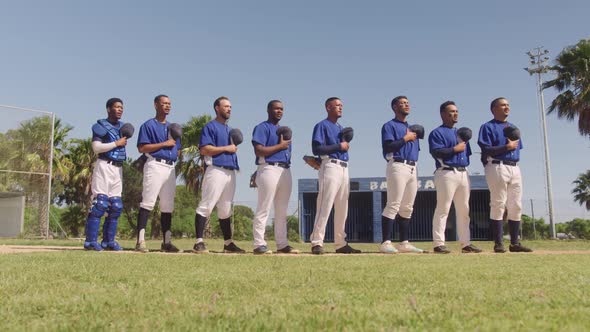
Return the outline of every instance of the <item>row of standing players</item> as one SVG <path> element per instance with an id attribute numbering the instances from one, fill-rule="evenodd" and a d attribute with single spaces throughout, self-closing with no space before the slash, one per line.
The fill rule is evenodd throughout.
<path id="1" fill-rule="evenodd" d="M 502 97 L 492 100 L 490 108 L 494 118 L 481 126 L 478 139 L 490 194 L 490 224 L 494 240 L 494 252 L 503 253 L 503 218 L 507 212 L 510 237 L 509 251 L 528 252 L 533 251 L 520 243 L 518 237 L 521 216 L 522 180 L 518 164 L 522 147 L 519 130 L 507 120 L 510 110 L 508 100 Z M 387 203 L 382 214 L 382 241 L 378 251 L 388 254 L 426 252 L 409 243 L 409 226 L 417 189 L 417 168 L 420 133 L 413 132 L 406 121 L 411 109 L 407 96 L 398 96 L 390 102 L 395 117 L 384 124 L 381 131 L 383 156 L 386 161 Z M 299 254 L 287 241 L 287 209 L 292 187 L 291 168 L 291 137 L 279 123 L 284 111 L 282 101 L 272 99 L 267 106 L 268 119 L 255 127 L 252 136 L 257 165 L 256 180 L 258 199 L 253 225 L 254 254 L 272 254 L 264 238 L 265 227 L 271 208 L 275 210 L 274 227 L 277 253 Z M 122 164 L 126 157 L 125 146 L 133 131 L 120 121 L 123 111 L 123 101 L 118 98 L 110 98 L 106 105 L 108 117 L 97 121 L 92 128 L 92 148 L 98 156 L 92 176 L 93 203 L 87 219 L 84 248 L 88 250 L 122 250 L 115 240 L 118 220 L 122 210 Z M 437 195 L 437 204 L 433 219 L 433 241 L 435 253 L 449 253 L 444 235 L 451 203 L 455 204 L 459 240 L 463 253 L 480 253 L 480 249 L 470 243 L 469 208 L 470 183 L 466 167 L 470 164 L 471 148 L 469 142 L 472 134 L 459 133 L 455 127 L 459 112 L 454 102 L 448 101 L 439 106 L 442 125 L 432 131 L 428 138 L 430 152 L 437 164 L 434 179 Z M 216 206 L 224 242 L 223 253 L 245 253 L 232 240 L 231 207 L 235 191 L 236 173 L 239 168 L 236 152 L 238 143 L 232 140 L 232 129 L 226 124 L 231 115 L 231 103 L 228 97 L 219 97 L 214 101 L 215 119 L 206 124 L 202 131 L 199 148 L 206 165 L 202 186 L 201 200 L 196 210 L 195 221 L 196 242 L 191 251 L 198 253 L 208 253 L 203 237 L 206 222 Z M 350 188 L 348 170 L 350 138 L 343 139 L 343 128 L 337 121 L 342 115 L 343 105 L 340 98 L 332 97 L 324 102 L 328 117 L 315 125 L 312 140 L 313 154 L 319 157 L 319 189 L 314 227 L 311 236 L 311 254 L 322 254 L 326 226 L 332 207 L 334 207 L 334 238 L 336 253 L 347 254 L 361 253 L 347 244 L 345 229 Z M 171 241 L 171 226 L 176 183 L 175 164 L 180 152 L 180 136 L 171 134 L 171 126 L 166 119 L 171 109 L 170 97 L 159 94 L 154 100 L 156 116 L 140 126 L 137 144 L 139 152 L 146 156 L 143 172 L 143 188 L 139 214 L 136 251 L 148 252 L 145 242 L 145 231 L 149 215 L 159 196 L 163 239 L 161 250 L 168 253 L 180 251 Z M 102 242 L 98 242 L 100 219 L 106 213 Z M 399 225 L 399 244 L 392 244 L 394 223 Z"/>

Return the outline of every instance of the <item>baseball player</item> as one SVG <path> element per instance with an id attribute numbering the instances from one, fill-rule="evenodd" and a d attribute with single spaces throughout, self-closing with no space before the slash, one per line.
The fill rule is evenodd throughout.
<path id="1" fill-rule="evenodd" d="M 396 117 L 385 123 L 381 129 L 382 143 L 382 153 L 387 162 L 386 170 L 387 190 L 387 202 L 382 214 L 382 243 L 379 248 L 382 253 L 391 254 L 399 252 L 406 253 L 422 253 L 423 251 L 409 243 L 409 224 L 417 191 L 417 164 L 419 152 L 419 135 L 423 137 L 424 129 L 420 126 L 410 127 L 406 121 L 411 109 L 407 96 L 397 96 L 390 103 Z M 395 248 L 392 244 L 394 219 L 398 223 L 400 232 L 400 243 Z"/>
<path id="2" fill-rule="evenodd" d="M 258 190 L 258 202 L 255 216 L 253 222 L 254 254 L 266 254 L 271 253 L 264 238 L 265 229 L 270 210 L 273 205 L 275 213 L 274 224 L 275 239 L 278 253 L 295 254 L 300 252 L 289 245 L 287 237 L 287 209 L 292 187 L 292 179 L 290 170 L 291 156 L 291 135 L 289 127 L 280 127 L 279 122 L 282 118 L 284 110 L 283 103 L 278 100 L 271 100 L 267 106 L 268 119 L 255 127 L 252 136 L 257 168 L 256 183 Z"/>
<path id="3" fill-rule="evenodd" d="M 478 143 L 482 151 L 482 160 L 484 164 L 486 180 L 490 191 L 490 222 L 495 243 L 493 252 L 502 253 L 506 251 L 503 244 L 503 220 L 505 211 L 507 211 L 510 239 L 509 251 L 514 252 L 533 252 L 530 248 L 523 246 L 519 241 L 518 235 L 520 226 L 522 197 L 522 180 L 519 166 L 520 152 L 523 146 L 519 130 L 512 124 L 507 121 L 510 111 L 510 105 L 506 98 L 501 97 L 493 100 L 490 106 L 494 118 L 480 127 Z"/>
<path id="4" fill-rule="evenodd" d="M 452 203 L 454 203 L 457 217 L 457 224 L 459 240 L 461 244 L 463 253 L 478 253 L 482 251 L 470 243 L 469 214 L 469 207 L 470 187 L 469 176 L 466 168 L 469 164 L 469 158 L 472 153 L 469 142 L 471 131 L 467 128 L 460 128 L 459 134 L 454 125 L 458 122 L 459 110 L 453 101 L 446 101 L 440 105 L 440 114 L 443 124 L 431 132 L 428 139 L 430 152 L 435 160 L 436 170 L 434 176 L 434 180 L 437 196 L 437 203 L 433 218 L 433 236 L 434 252 L 444 254 L 451 253 L 445 245 L 445 231 L 448 214 Z"/>
<path id="5" fill-rule="evenodd" d="M 85 229 L 86 237 L 84 244 L 86 250 L 102 251 L 103 249 L 119 251 L 123 249 L 115 240 L 118 222 L 118 218 L 121 214 L 123 206 L 121 198 L 122 188 L 122 169 L 123 163 L 126 159 L 126 150 L 127 138 L 122 135 L 120 131 L 123 124 L 120 120 L 123 113 L 123 101 L 118 98 L 111 98 L 106 102 L 107 119 L 100 119 L 92 127 L 92 149 L 98 156 L 92 175 L 91 188 L 93 200 L 91 208 L 87 218 Z M 103 240 L 100 245 L 97 241 L 101 217 L 107 213 L 103 226 Z"/>
<path id="6" fill-rule="evenodd" d="M 317 200 L 317 207 L 313 231 L 311 235 L 312 254 L 320 255 L 324 253 L 323 244 L 326 227 L 332 207 L 334 207 L 334 240 L 337 253 L 348 254 L 362 252 L 349 246 L 346 240 L 345 225 L 348 212 L 348 201 L 350 188 L 348 166 L 349 154 L 348 156 L 349 144 L 342 136 L 342 127 L 337 121 L 342 115 L 343 103 L 338 97 L 331 97 L 326 100 L 325 105 L 328 117 L 316 124 L 313 130 L 312 143 L 313 154 L 321 158 L 321 165 L 319 171 L 319 190 Z"/>
<path id="7" fill-rule="evenodd" d="M 237 146 L 242 141 L 236 142 L 236 136 L 230 136 L 231 129 L 227 124 L 231 114 L 231 101 L 223 95 L 215 100 L 214 107 L 216 118 L 206 124 L 201 133 L 199 150 L 205 161 L 206 169 L 203 179 L 201 200 L 196 210 L 195 225 L 197 239 L 192 251 L 196 253 L 208 253 L 203 237 L 206 222 L 216 205 L 220 225 L 224 239 L 224 253 L 245 253 L 233 241 L 231 223 L 232 203 L 235 191 L 236 179 L 236 172 L 239 168 L 237 156 Z"/>
<path id="8" fill-rule="evenodd" d="M 148 252 L 145 242 L 145 230 L 150 212 L 154 207 L 158 196 L 161 213 L 161 227 L 163 235 L 163 242 L 160 247 L 163 252 L 179 252 L 178 248 L 171 243 L 171 233 L 172 213 L 174 209 L 174 203 L 176 184 L 175 164 L 181 148 L 180 138 L 174 139 L 169 133 L 167 117 L 171 109 L 171 103 L 169 97 L 165 95 L 157 95 L 154 100 L 156 116 L 142 124 L 139 132 L 137 144 L 139 152 L 147 156 L 143 172 L 143 188 L 138 219 L 138 233 L 136 251 Z"/>

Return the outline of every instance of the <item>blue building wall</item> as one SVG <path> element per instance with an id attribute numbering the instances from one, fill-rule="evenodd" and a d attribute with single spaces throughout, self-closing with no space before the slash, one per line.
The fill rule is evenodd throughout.
<path id="1" fill-rule="evenodd" d="M 384 177 L 373 177 L 371 178 L 354 178 L 350 179 L 351 187 L 348 216 L 346 227 L 347 238 L 349 242 L 381 242 L 382 237 L 381 226 L 381 213 L 387 199 L 387 183 Z M 418 178 L 418 190 L 411 222 L 410 241 L 432 241 L 432 219 L 436 203 L 436 190 L 432 176 Z M 470 177 L 471 183 L 470 214 L 471 220 L 471 234 L 473 240 L 490 240 L 489 217 L 489 192 L 484 175 L 473 175 Z M 317 201 L 318 185 L 318 179 L 299 179 L 298 186 L 300 232 L 302 240 L 308 242 L 313 229 Z M 446 239 L 451 241 L 457 238 L 454 208 L 452 206 L 447 222 Z M 325 242 L 333 242 L 333 210 L 326 229 Z M 394 231 L 395 239 L 400 235 L 396 225 Z"/>

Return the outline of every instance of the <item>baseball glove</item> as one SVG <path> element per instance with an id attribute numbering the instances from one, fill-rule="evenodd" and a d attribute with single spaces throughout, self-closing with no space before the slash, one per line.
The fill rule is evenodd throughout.
<path id="1" fill-rule="evenodd" d="M 257 188 L 256 179 L 257 175 L 257 171 L 253 171 L 255 172 L 251 174 L 249 186 L 251 188 Z"/>
<path id="2" fill-rule="evenodd" d="M 128 139 L 132 137 L 134 133 L 134 126 L 130 123 L 126 123 L 121 126 L 119 131 L 120 131 L 121 136 L 125 137 Z"/>
<path id="3" fill-rule="evenodd" d="M 172 139 L 176 140 L 182 137 L 182 128 L 180 124 L 176 123 L 171 123 L 168 125 L 168 129 L 169 135 Z"/>
<path id="4" fill-rule="evenodd" d="M 353 128 L 349 127 L 346 127 L 341 130 L 342 139 L 345 141 L 349 143 L 353 138 L 354 134 L 354 132 Z"/>
<path id="5" fill-rule="evenodd" d="M 143 173 L 144 166 L 147 160 L 147 156 L 144 154 L 142 154 L 138 159 L 132 162 L 132 167 L 136 169 L 138 172 Z"/>
<path id="6" fill-rule="evenodd" d="M 229 133 L 231 141 L 232 144 L 236 145 L 236 146 L 241 144 L 243 141 L 243 135 L 240 129 L 236 128 L 232 128 Z"/>
<path id="7" fill-rule="evenodd" d="M 510 126 L 503 128 L 504 135 L 506 138 L 512 141 L 518 140 L 521 138 L 521 134 L 519 129 L 516 127 Z"/>
<path id="8" fill-rule="evenodd" d="M 425 132 L 424 127 L 418 124 L 414 124 L 414 125 L 409 126 L 409 130 L 415 133 L 416 133 L 418 139 L 423 139 L 424 137 Z"/>
<path id="9" fill-rule="evenodd" d="M 472 130 L 466 127 L 462 127 L 457 130 L 457 136 L 464 142 L 468 142 L 472 137 Z"/>
<path id="10" fill-rule="evenodd" d="M 279 138 L 282 134 L 283 139 L 286 140 L 291 140 L 292 136 L 292 131 L 289 127 L 285 126 L 282 126 L 277 129 L 276 133 Z"/>
<path id="11" fill-rule="evenodd" d="M 320 161 L 317 159 L 320 159 L 313 156 L 305 155 L 303 158 L 303 159 L 307 165 L 308 165 L 314 169 L 317 170 L 319 170 L 321 165 Z"/>

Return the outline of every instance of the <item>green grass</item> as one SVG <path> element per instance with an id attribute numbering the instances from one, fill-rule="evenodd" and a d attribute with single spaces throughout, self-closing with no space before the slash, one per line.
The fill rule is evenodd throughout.
<path id="1" fill-rule="evenodd" d="M 420 255 L 294 256 L 120 254 L 77 251 L 0 255 L 0 331 L 42 330 L 308 330 L 429 330 L 455 331 L 460 330 L 543 330 L 578 331 L 590 329 L 590 253 L 586 254 Z M 590 242 L 526 241 L 536 250 L 590 250 Z M 187 251 L 192 245 L 192 240 L 176 240 L 176 244 Z M 359 244 L 353 246 L 369 251 L 377 251 L 377 244 Z M 209 249 L 221 250 L 221 241 L 209 241 Z M 1 240 L 0 244 L 26 244 L 24 240 Z M 487 251 L 491 249 L 491 243 L 475 243 Z M 63 245 L 69 242 L 49 241 L 48 245 Z M 150 248 L 159 248 L 159 241 L 150 241 Z M 250 242 L 240 242 L 241 246 L 251 251 Z M 302 249 L 309 250 L 309 244 L 295 244 Z M 419 243 L 430 250 L 431 243 Z M 456 250 L 459 246 L 452 242 L 450 247 Z"/>

